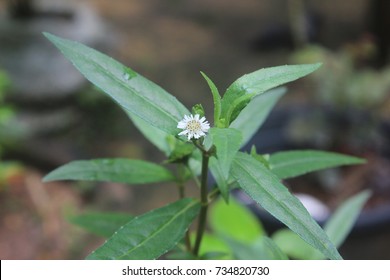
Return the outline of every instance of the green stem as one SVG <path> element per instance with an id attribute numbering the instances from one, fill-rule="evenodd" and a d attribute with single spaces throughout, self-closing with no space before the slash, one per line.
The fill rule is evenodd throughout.
<path id="1" fill-rule="evenodd" d="M 199 142 L 199 140 L 193 140 L 193 144 L 203 153 L 203 155 L 207 153 L 207 152 L 204 148 Z"/>
<path id="2" fill-rule="evenodd" d="M 204 231 L 205 231 L 207 215 L 208 205 L 208 197 L 207 178 L 208 172 L 209 154 L 203 152 L 202 159 L 202 163 L 201 186 L 200 194 L 201 198 L 201 206 L 197 231 L 196 239 L 194 248 L 193 252 L 195 256 L 198 256 L 201 243 Z"/>

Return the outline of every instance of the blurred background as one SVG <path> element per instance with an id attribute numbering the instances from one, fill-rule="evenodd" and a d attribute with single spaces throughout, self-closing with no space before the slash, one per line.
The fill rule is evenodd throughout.
<path id="1" fill-rule="evenodd" d="M 222 92 L 239 76 L 261 68 L 286 64 L 323 62 L 322 68 L 308 77 L 288 85 L 288 92 L 270 116 L 268 121 L 249 145 L 256 144 L 259 152 L 270 152 L 287 149 L 312 148 L 339 152 L 364 157 L 369 161 L 366 165 L 330 170 L 284 182 L 295 193 L 308 195 L 328 214 L 344 200 L 363 189 L 371 189 L 373 194 L 346 243 L 341 248 L 341 254 L 348 259 L 390 259 L 390 75 L 389 60 L 390 0 L 309 1 L 299 0 L 160 0 L 117 0 L 113 1 L 95 0 L 76 1 L 54 0 L 1 0 L 0 5 L 0 259 L 82 259 L 103 241 L 67 222 L 67 216 L 88 211 L 121 211 L 137 215 L 175 200 L 177 196 L 175 187 L 170 185 L 134 186 L 87 182 L 66 182 L 42 183 L 42 177 L 55 168 L 72 160 L 106 157 L 127 157 L 161 162 L 165 158 L 152 145 L 145 141 L 120 108 L 85 80 L 42 35 L 43 31 L 81 42 L 108 54 L 160 85 L 190 108 L 197 103 L 202 103 L 209 115 L 212 111 L 211 93 L 198 71 L 206 72 Z M 274 225 L 264 217 L 262 221 L 271 234 Z M 314 213 L 320 221 L 323 213 Z"/>

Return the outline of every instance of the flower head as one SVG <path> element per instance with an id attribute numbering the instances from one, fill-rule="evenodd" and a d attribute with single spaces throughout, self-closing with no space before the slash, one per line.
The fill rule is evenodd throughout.
<path id="1" fill-rule="evenodd" d="M 199 114 L 194 115 L 196 116 L 191 115 L 187 116 L 188 115 L 185 115 L 183 120 L 181 120 L 176 127 L 184 130 L 178 134 L 181 135 L 187 135 L 189 141 L 193 138 L 198 139 L 206 134 L 210 127 L 210 125 L 204 116 L 201 119 Z"/>

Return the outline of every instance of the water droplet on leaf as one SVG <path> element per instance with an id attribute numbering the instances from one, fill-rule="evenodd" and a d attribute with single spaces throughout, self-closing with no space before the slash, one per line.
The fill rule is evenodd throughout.
<path id="1" fill-rule="evenodd" d="M 128 81 L 129 80 L 137 76 L 137 73 L 135 72 L 130 68 L 125 68 L 124 71 L 123 75 L 124 79 Z"/>

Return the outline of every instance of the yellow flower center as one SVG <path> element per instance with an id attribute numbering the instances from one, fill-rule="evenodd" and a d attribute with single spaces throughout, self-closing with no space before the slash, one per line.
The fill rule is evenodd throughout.
<path id="1" fill-rule="evenodd" d="M 187 129 L 192 132 L 196 132 L 201 130 L 201 126 L 199 121 L 195 120 L 190 120 L 187 124 Z"/>

